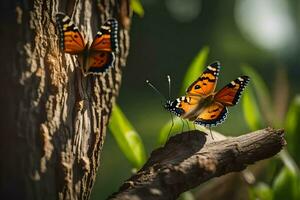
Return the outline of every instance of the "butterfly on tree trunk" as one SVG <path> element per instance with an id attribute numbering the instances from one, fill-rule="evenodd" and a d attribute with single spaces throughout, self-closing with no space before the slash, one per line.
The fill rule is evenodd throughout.
<path id="1" fill-rule="evenodd" d="M 188 87 L 186 91 L 186 95 L 178 98 L 174 101 L 168 100 L 164 107 L 171 112 L 180 117 L 194 122 L 196 124 L 201 125 L 207 127 L 212 127 L 217 125 L 223 122 L 227 116 L 228 111 L 227 108 L 233 106 L 237 104 L 240 98 L 242 92 L 248 83 L 250 79 L 248 76 L 241 76 L 236 79 L 232 81 L 220 90 L 215 92 L 217 82 L 220 68 L 220 62 L 214 62 L 207 67 L 201 76 Z"/>
<path id="2" fill-rule="evenodd" d="M 109 68 L 114 66 L 115 55 L 118 51 L 118 23 L 116 19 L 109 19 L 103 24 L 90 45 L 85 40 L 83 36 L 80 32 L 78 28 L 71 20 L 68 16 L 63 13 L 57 13 L 56 16 L 56 21 L 58 29 L 59 36 L 60 48 L 66 53 L 73 55 L 78 55 L 78 59 L 82 69 L 84 75 L 93 74 L 100 74 L 104 72 Z"/>

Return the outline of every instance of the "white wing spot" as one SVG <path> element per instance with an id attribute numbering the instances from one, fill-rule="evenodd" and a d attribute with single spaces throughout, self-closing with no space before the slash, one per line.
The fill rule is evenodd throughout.
<path id="1" fill-rule="evenodd" d="M 66 22 L 69 18 L 70 17 L 66 16 L 61 20 L 64 22 Z"/>
<path id="2" fill-rule="evenodd" d="M 212 71 L 216 71 L 216 68 L 214 68 L 210 66 L 207 67 L 207 68 Z"/>

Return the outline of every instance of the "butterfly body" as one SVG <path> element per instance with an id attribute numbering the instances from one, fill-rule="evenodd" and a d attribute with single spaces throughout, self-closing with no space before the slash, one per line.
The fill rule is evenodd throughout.
<path id="1" fill-rule="evenodd" d="M 194 121 L 195 124 L 197 124 L 209 127 L 215 126 L 223 122 L 226 117 L 228 112 L 227 107 L 235 105 L 238 103 L 241 93 L 249 81 L 249 77 L 245 76 L 238 77 L 238 78 L 227 85 L 219 91 L 215 92 L 215 89 L 219 73 L 220 67 L 220 62 L 215 62 L 208 66 L 202 75 L 194 82 L 191 85 L 187 90 L 186 95 L 178 98 L 173 101 L 167 101 L 164 107 L 171 112 L 180 117 L 187 120 Z"/>
<path id="2" fill-rule="evenodd" d="M 118 22 L 114 19 L 110 19 L 106 21 L 104 25 L 101 26 L 100 31 L 96 35 L 91 43 L 85 41 L 84 37 L 79 31 L 78 27 L 74 24 L 68 16 L 62 13 L 58 13 L 56 16 L 56 19 L 58 27 L 60 43 L 60 46 L 63 51 L 72 55 L 78 55 L 78 59 L 83 71 L 84 75 L 93 74 L 101 74 L 114 65 L 115 55 L 118 51 Z"/>

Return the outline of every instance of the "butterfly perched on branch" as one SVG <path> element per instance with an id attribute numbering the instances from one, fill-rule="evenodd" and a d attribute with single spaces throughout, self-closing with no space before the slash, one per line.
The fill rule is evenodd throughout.
<path id="1" fill-rule="evenodd" d="M 196 124 L 208 127 L 216 126 L 224 121 L 226 117 L 228 112 L 227 107 L 233 106 L 237 104 L 240 98 L 242 92 L 248 83 L 250 79 L 248 76 L 241 76 L 236 79 L 232 81 L 220 90 L 215 92 L 217 82 L 220 68 L 220 62 L 214 62 L 207 67 L 201 76 L 188 87 L 186 91 L 186 95 L 178 98 L 174 101 L 168 100 L 164 107 L 171 112 L 180 117 L 194 122 Z"/>
<path id="2" fill-rule="evenodd" d="M 78 28 L 71 20 L 68 16 L 63 13 L 59 13 L 55 15 L 59 34 L 60 48 L 66 53 L 74 55 L 78 55 L 79 62 L 83 71 L 84 75 L 93 74 L 100 74 L 104 72 L 109 68 L 114 66 L 115 55 L 118 51 L 118 24 L 117 20 L 113 19 L 108 20 L 101 26 L 99 31 L 94 38 L 91 44 L 85 41 L 84 37 L 80 32 Z"/>

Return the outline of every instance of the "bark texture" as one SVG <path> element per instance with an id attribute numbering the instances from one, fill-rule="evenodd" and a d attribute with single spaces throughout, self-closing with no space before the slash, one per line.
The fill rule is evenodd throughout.
<path id="1" fill-rule="evenodd" d="M 22 1 L 12 0 L 14 1 L 1 1 L 1 31 L 1 37 L 5 48 L 1 48 L 1 84 L 3 88 L 1 102 L 2 112 L 8 114 L 1 116 L 1 190 L 3 199 L 89 199 L 100 161 L 100 155 L 105 137 L 106 129 L 113 104 L 118 93 L 121 82 L 121 71 L 126 62 L 129 46 L 129 36 L 128 31 L 130 24 L 131 17 L 128 0 L 81 0 L 59 1 L 54 0 L 42 1 L 37 0 L 31 1 L 26 0 Z M 120 52 L 116 56 L 115 67 L 110 69 L 105 74 L 98 76 L 83 76 L 75 57 L 65 54 L 59 49 L 54 15 L 58 12 L 64 12 L 70 16 L 90 42 L 106 19 L 113 17 L 119 21 L 119 46 Z"/>
<path id="2" fill-rule="evenodd" d="M 257 161 L 271 157 L 278 153 L 286 143 L 284 137 L 284 131 L 268 128 L 233 138 L 229 138 L 218 141 L 206 142 L 205 133 L 198 131 L 193 131 L 182 133 L 171 138 L 164 147 L 158 149 L 153 151 L 149 159 L 142 169 L 124 183 L 120 188 L 118 192 L 112 195 L 109 199 L 114 200 L 167 200 L 175 199 L 182 193 L 212 178 L 220 176 L 231 172 L 235 172 L 243 170 L 249 165 Z"/>

